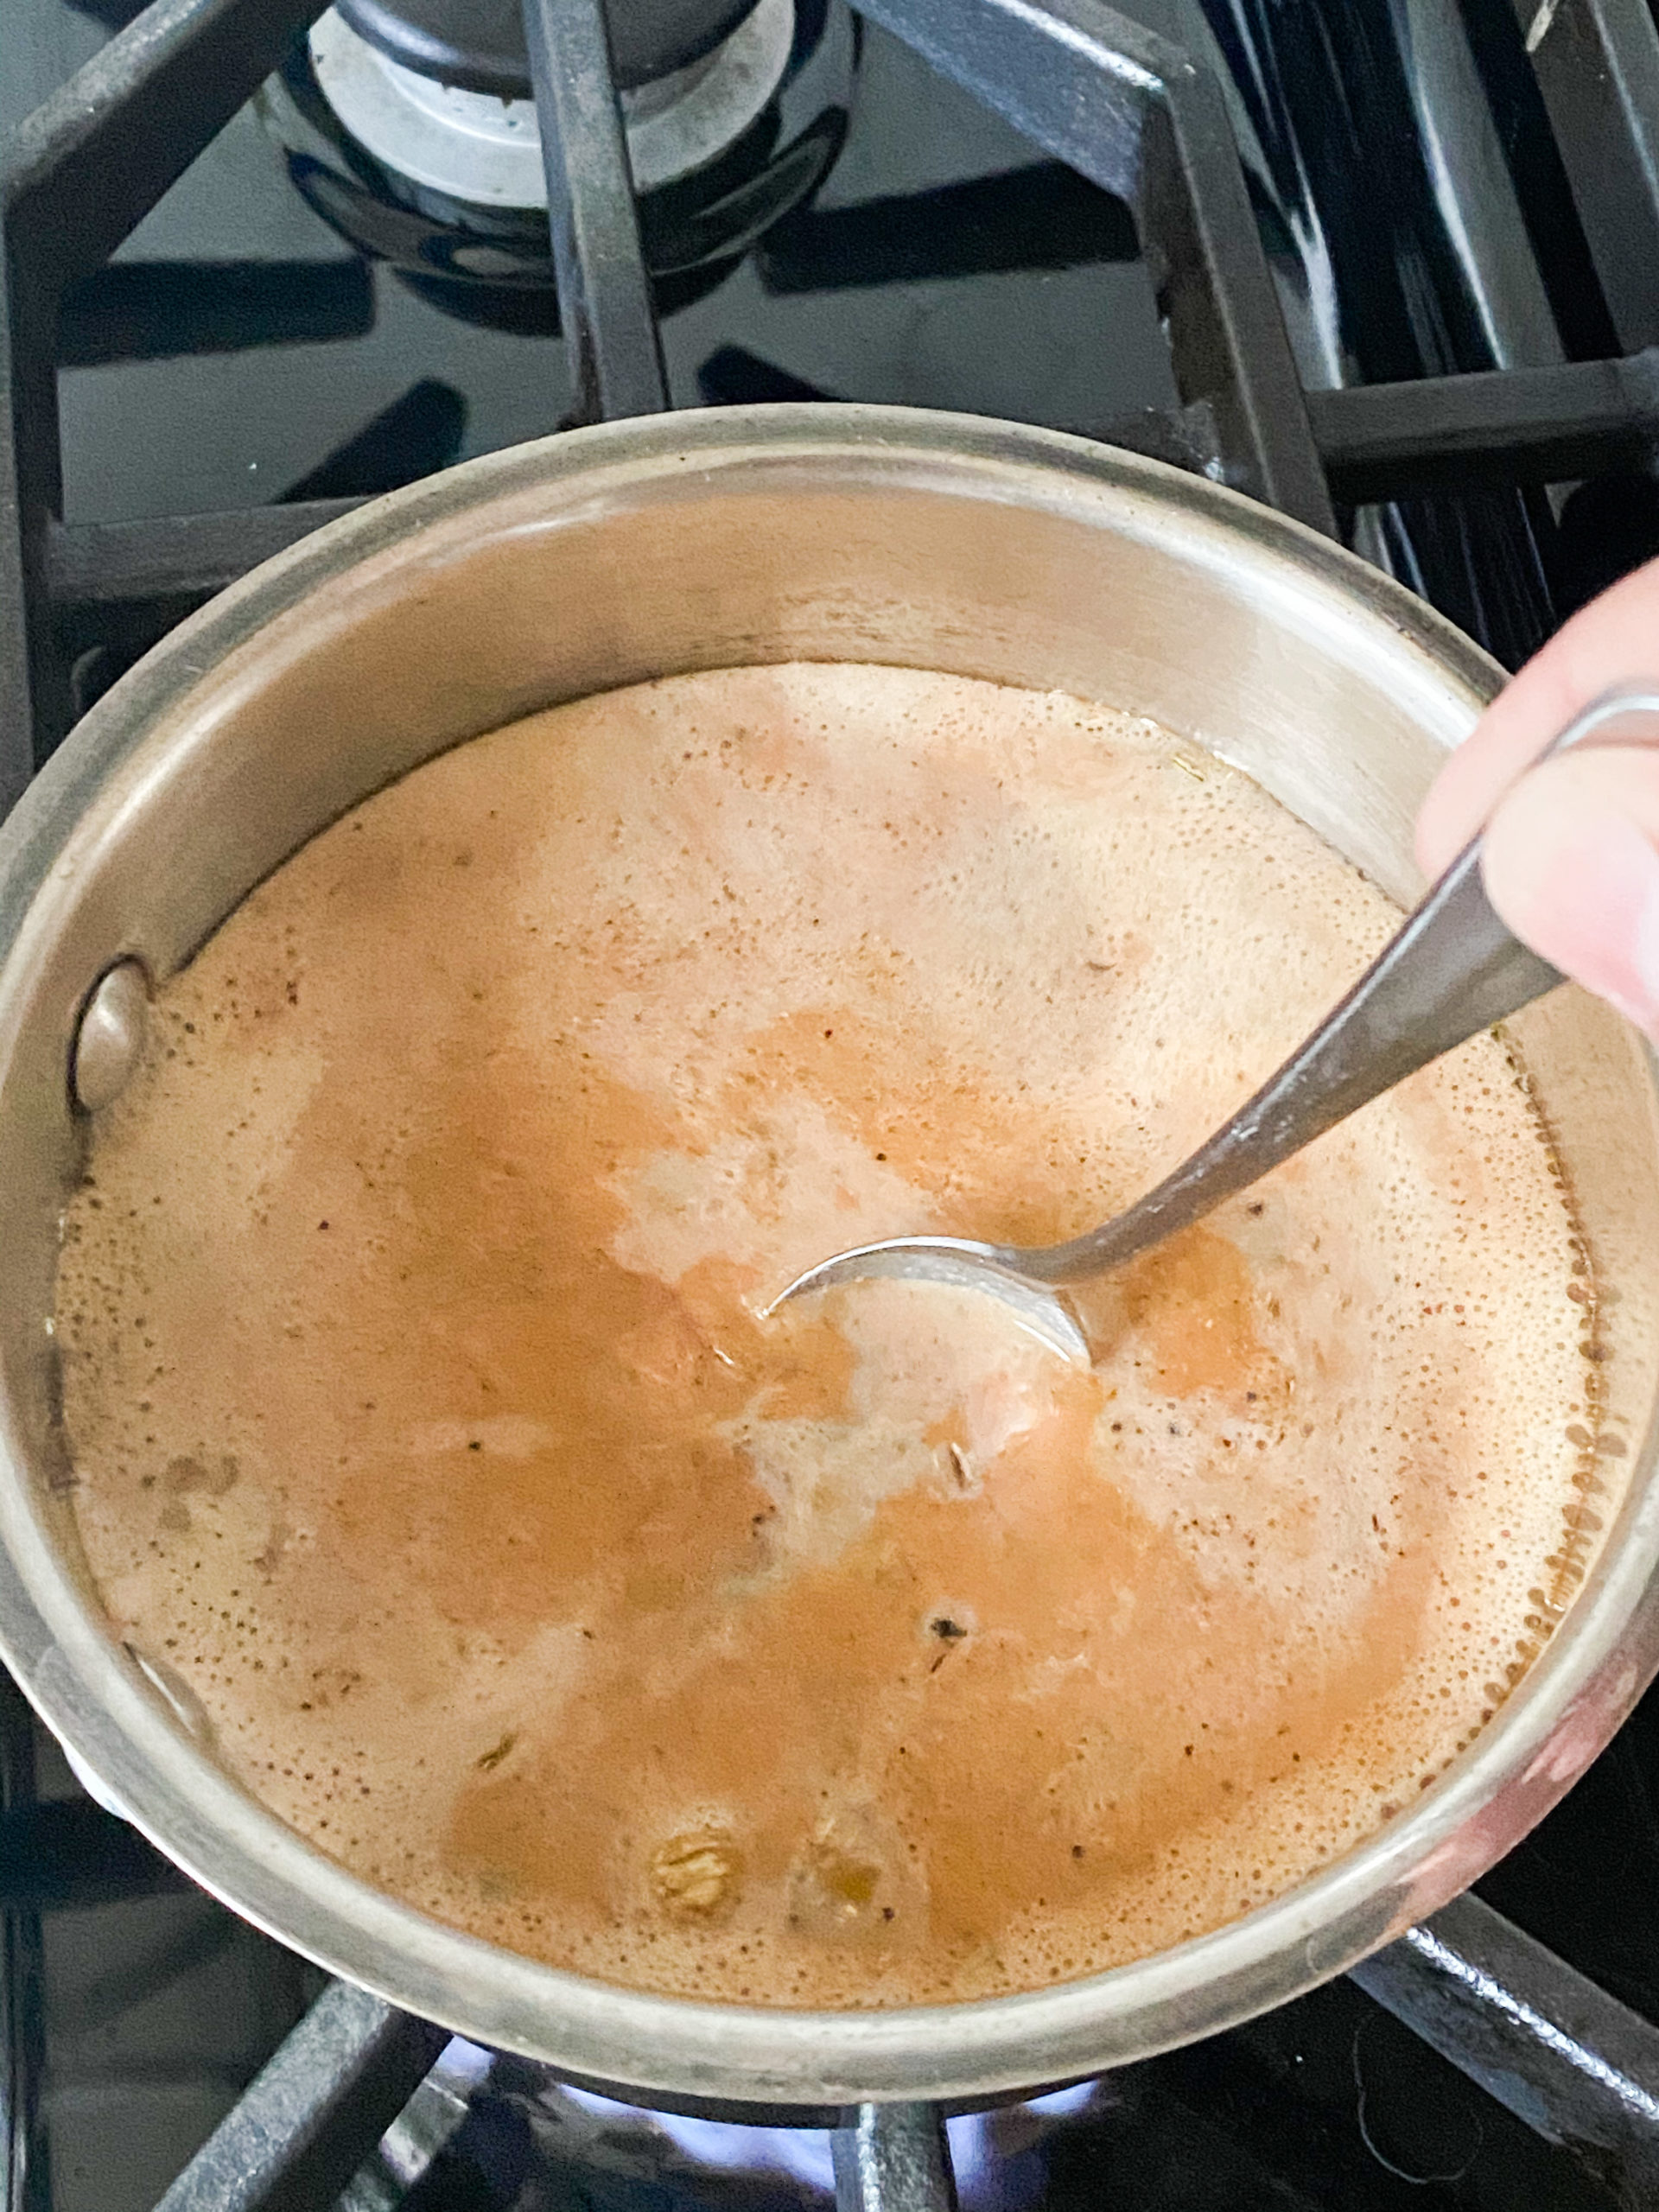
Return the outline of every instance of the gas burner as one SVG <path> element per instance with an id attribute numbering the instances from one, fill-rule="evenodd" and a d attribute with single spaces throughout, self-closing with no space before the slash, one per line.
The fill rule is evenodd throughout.
<path id="1" fill-rule="evenodd" d="M 465 319 L 524 330 L 557 327 L 540 137 L 521 36 L 509 34 L 518 11 L 444 0 L 400 0 L 396 12 L 376 0 L 346 0 L 323 15 L 261 97 L 267 122 L 284 149 L 291 177 L 311 207 L 355 246 L 391 264 L 414 286 Z M 746 7 L 687 3 L 657 13 L 611 8 L 622 112 L 645 256 L 662 312 L 709 291 L 760 235 L 822 181 L 843 141 L 858 43 L 846 0 L 758 0 Z M 706 42 L 671 67 L 641 78 L 638 71 L 695 50 L 700 31 Z"/>
<path id="2" fill-rule="evenodd" d="M 342 6 L 326 12 L 309 35 L 309 59 L 323 95 L 346 130 L 377 159 L 416 182 L 474 204 L 529 209 L 547 206 L 539 129 L 528 81 L 518 94 L 477 89 L 457 79 L 406 66 L 354 29 L 358 10 Z M 743 22 L 710 51 L 671 72 L 622 91 L 621 103 L 632 176 L 637 191 L 646 194 L 710 162 L 738 140 L 765 109 L 783 79 L 794 41 L 794 0 L 760 0 Z"/>
<path id="3" fill-rule="evenodd" d="M 339 0 L 336 13 L 369 43 L 409 70 L 452 86 L 507 99 L 531 99 L 531 79 L 520 0 Z M 614 79 L 620 89 L 633 90 L 683 73 L 715 54 L 758 9 L 756 0 L 605 0 L 604 9 Z"/>

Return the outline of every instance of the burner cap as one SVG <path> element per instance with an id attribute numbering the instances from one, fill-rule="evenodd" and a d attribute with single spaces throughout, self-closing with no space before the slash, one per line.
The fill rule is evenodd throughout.
<path id="1" fill-rule="evenodd" d="M 519 0 L 338 0 L 339 11 L 359 35 L 399 64 L 448 86 L 507 99 L 530 98 L 531 90 Z M 604 0 L 619 87 L 630 90 L 687 67 L 715 48 L 750 13 L 755 0 Z"/>

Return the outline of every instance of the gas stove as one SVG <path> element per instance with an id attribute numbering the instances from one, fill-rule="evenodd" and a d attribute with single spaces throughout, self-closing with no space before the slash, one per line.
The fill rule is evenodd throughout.
<path id="1" fill-rule="evenodd" d="M 87 705 L 186 611 L 345 507 L 476 454 L 606 415 L 777 397 L 881 399 L 1006 416 L 1109 438 L 1231 484 L 1356 543 L 1515 665 L 1580 602 L 1659 545 L 1659 29 L 1645 0 L 11 0 L 0 35 L 5 258 L 0 269 L 0 807 L 10 801 Z M 543 2206 L 694 2208 L 1022 2207 L 1583 2208 L 1659 2203 L 1659 1709 L 1650 1699 L 1559 1811 L 1468 1897 L 1348 1977 L 1233 2032 L 1051 2096 L 987 2113 L 863 2107 L 830 2132 L 631 2109 L 456 2039 L 321 1975 L 202 1896 L 85 1791 L 0 1675 L 0 2212 L 175 2211 L 530 2212 Z"/>

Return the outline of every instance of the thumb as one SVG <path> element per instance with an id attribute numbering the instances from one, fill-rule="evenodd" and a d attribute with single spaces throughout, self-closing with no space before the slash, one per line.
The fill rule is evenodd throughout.
<path id="1" fill-rule="evenodd" d="M 1485 829 L 1482 861 L 1483 879 L 1493 906 L 1512 932 L 1565 974 L 1609 1001 L 1659 1042 L 1659 752 L 1609 747 L 1596 750 L 1592 742 L 1532 769 L 1498 804 Z"/>
<path id="2" fill-rule="evenodd" d="M 1466 741 L 1450 755 L 1421 812 L 1417 852 L 1426 876 L 1436 877 L 1477 831 L 1504 791 L 1573 717 L 1598 696 L 1617 688 L 1651 690 L 1659 642 L 1659 560 L 1631 574 L 1579 612 L 1494 701 Z"/>

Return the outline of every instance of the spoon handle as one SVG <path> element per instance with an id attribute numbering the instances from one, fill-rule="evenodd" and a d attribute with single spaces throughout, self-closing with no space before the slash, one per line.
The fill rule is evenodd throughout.
<path id="1" fill-rule="evenodd" d="M 1408 1075 L 1546 993 L 1563 980 L 1557 970 L 1513 938 L 1486 898 L 1481 874 L 1481 839 L 1477 837 L 1451 866 L 1374 963 L 1319 1027 L 1214 1136 L 1135 1205 L 1097 1230 L 1044 1252 L 1020 1255 L 1023 1272 L 1054 1284 L 1084 1279 L 1127 1260 L 1206 1213 Z M 1541 759 L 1592 738 L 1604 745 L 1659 744 L 1659 693 L 1631 692 L 1605 696 L 1574 720 Z"/>

